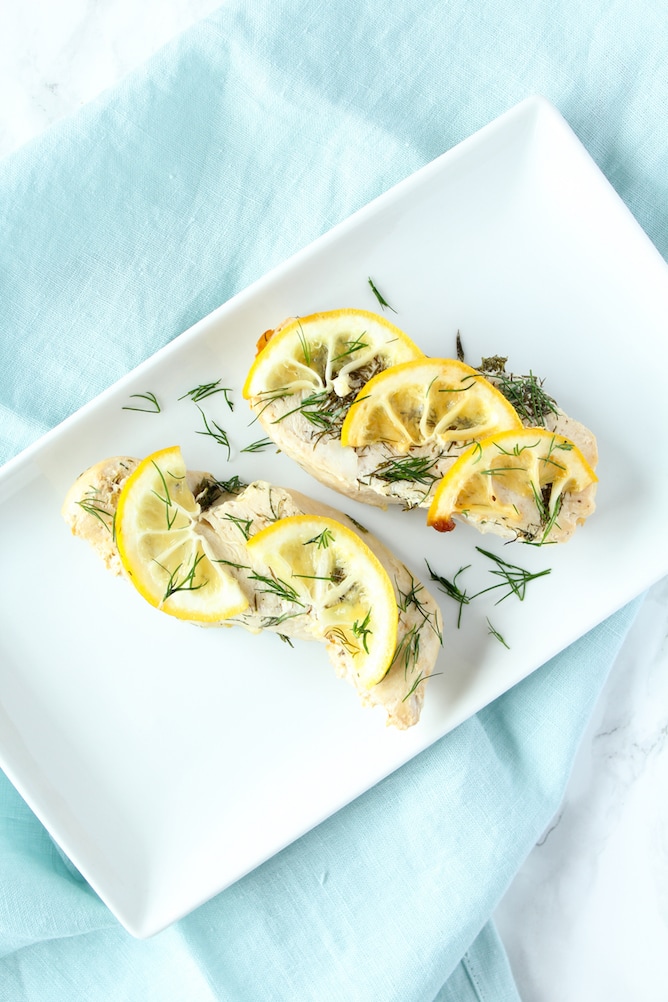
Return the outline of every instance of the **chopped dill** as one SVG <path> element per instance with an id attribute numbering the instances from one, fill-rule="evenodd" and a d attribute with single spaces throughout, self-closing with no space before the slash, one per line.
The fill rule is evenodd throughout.
<path id="1" fill-rule="evenodd" d="M 279 578 L 270 570 L 270 576 L 262 575 L 254 572 L 249 575 L 249 579 L 265 586 L 257 590 L 261 593 L 268 594 L 272 594 L 282 599 L 304 607 L 304 603 L 301 601 L 297 592 L 290 584 Z"/>
<path id="2" fill-rule="evenodd" d="M 302 349 L 305 363 L 309 366 L 311 365 L 311 358 L 310 347 L 302 327 L 301 322 L 298 321 L 298 335 Z"/>
<path id="3" fill-rule="evenodd" d="M 343 423 L 347 409 L 347 405 L 343 398 L 337 397 L 335 393 L 331 393 L 326 390 L 320 390 L 312 393 L 307 396 L 295 407 L 287 411 L 272 422 L 276 424 L 281 422 L 293 414 L 300 412 L 311 424 L 322 432 L 332 432 Z"/>
<path id="4" fill-rule="evenodd" d="M 545 485 L 540 493 L 539 493 L 532 481 L 531 485 L 534 495 L 535 501 L 539 514 L 543 531 L 540 540 L 532 540 L 533 545 L 542 545 L 546 543 L 548 537 L 554 526 L 558 524 L 557 520 L 561 510 L 563 502 L 563 496 L 559 495 L 551 511 L 550 512 L 551 484 Z"/>
<path id="5" fill-rule="evenodd" d="M 391 663 L 392 666 L 395 662 L 403 663 L 404 671 L 404 678 L 407 679 L 409 672 L 413 671 L 419 658 L 420 648 L 420 629 L 414 624 L 410 629 L 406 631 L 397 645 Z"/>
<path id="6" fill-rule="evenodd" d="M 253 521 L 253 519 L 246 519 L 238 517 L 226 512 L 223 517 L 233 523 L 239 530 L 245 540 L 248 541 L 250 537 L 250 532 Z"/>
<path id="7" fill-rule="evenodd" d="M 178 514 L 178 508 L 174 506 L 164 474 L 156 462 L 152 459 L 152 464 L 157 472 L 164 489 L 164 497 L 160 495 L 157 491 L 151 491 L 161 502 L 165 504 L 165 510 L 167 529 L 171 531 Z M 173 512 L 169 510 L 173 508 Z"/>
<path id="8" fill-rule="evenodd" d="M 482 595 L 501 589 L 505 589 L 503 594 L 497 600 L 495 604 L 499 604 L 513 594 L 522 602 L 525 598 L 527 585 L 532 581 L 550 574 L 550 569 L 535 572 L 531 572 L 511 563 L 476 545 L 476 550 L 494 563 L 495 567 L 488 572 L 501 579 L 494 584 L 470 594 L 458 584 L 458 578 L 462 573 L 470 568 L 470 564 L 460 568 L 451 580 L 435 572 L 425 559 L 425 562 L 431 578 L 447 596 L 454 600 L 459 606 L 457 629 L 461 626 L 463 607 Z"/>
<path id="9" fill-rule="evenodd" d="M 232 392 L 230 387 L 224 387 L 220 385 L 221 379 L 216 380 L 218 381 L 201 384 L 182 395 L 179 400 L 189 398 L 196 403 L 208 397 L 221 392 L 224 394 L 224 398 L 230 410 L 234 410 L 234 405 L 229 395 Z"/>
<path id="10" fill-rule="evenodd" d="M 171 572 L 158 561 L 155 562 L 170 576 L 167 585 L 162 601 L 163 603 L 174 594 L 180 591 L 195 591 L 200 589 L 208 583 L 208 578 L 195 585 L 195 577 L 198 565 L 204 557 L 204 553 L 201 552 L 195 555 L 192 565 L 180 581 L 178 575 L 183 563 L 179 563 Z"/>
<path id="11" fill-rule="evenodd" d="M 219 444 L 225 447 L 228 453 L 228 461 L 231 455 L 231 447 L 227 433 L 214 421 L 210 424 L 208 419 L 202 408 L 197 405 L 203 420 L 205 430 L 196 433 L 210 436 Z"/>
<path id="12" fill-rule="evenodd" d="M 344 344 L 348 346 L 346 350 L 331 358 L 330 361 L 333 363 L 342 359 L 347 358 L 359 350 L 370 346 L 360 338 L 359 339 L 344 342 Z"/>
<path id="13" fill-rule="evenodd" d="M 329 544 L 334 541 L 334 535 L 328 527 L 325 527 L 321 533 L 304 542 L 303 545 L 317 544 L 318 549 L 324 549 L 328 548 Z"/>
<path id="14" fill-rule="evenodd" d="M 373 281 L 371 277 L 368 277 L 368 283 L 381 308 L 385 309 L 386 308 L 390 310 L 395 313 L 397 312 L 387 301 L 381 294 Z"/>
<path id="15" fill-rule="evenodd" d="M 313 580 L 326 581 L 332 583 L 336 583 L 334 575 L 317 575 L 301 574 L 293 572 L 291 576 L 298 579 Z"/>
<path id="16" fill-rule="evenodd" d="M 545 427 L 547 418 L 550 414 L 558 414 L 558 408 L 554 399 L 546 393 L 543 387 L 544 380 L 540 379 L 530 371 L 528 375 L 517 375 L 505 372 L 506 359 L 500 355 L 481 359 L 479 369 L 500 391 L 513 406 L 524 423 L 529 426 L 540 426 Z"/>
<path id="17" fill-rule="evenodd" d="M 233 567 L 239 570 L 250 570 L 249 565 L 245 565 L 229 560 L 223 558 L 213 559 L 212 562 L 221 564 L 227 566 Z"/>
<path id="18" fill-rule="evenodd" d="M 475 597 L 470 595 L 457 584 L 457 580 L 462 573 L 468 569 L 471 565 L 466 565 L 460 568 L 451 580 L 438 574 L 434 571 L 425 559 L 426 565 L 430 575 L 431 580 L 437 583 L 442 591 L 459 605 L 459 611 L 457 621 L 457 628 L 460 628 L 463 609 L 463 606 L 470 604 L 471 599 Z"/>
<path id="19" fill-rule="evenodd" d="M 160 405 L 154 393 L 148 391 L 145 393 L 130 394 L 130 399 L 136 399 L 145 400 L 149 406 L 136 406 L 126 405 L 122 407 L 123 410 L 147 413 L 160 413 L 161 409 Z"/>
<path id="20" fill-rule="evenodd" d="M 417 690 L 418 686 L 429 678 L 433 678 L 443 673 L 438 672 L 428 675 L 421 671 L 414 681 L 411 687 L 401 701 L 404 702 Z"/>
<path id="21" fill-rule="evenodd" d="M 419 456 L 408 456 L 397 459 L 388 459 L 381 464 L 369 475 L 389 483 L 404 481 L 411 481 L 429 487 L 439 478 L 430 472 L 436 464 L 436 460 Z"/>
<path id="22" fill-rule="evenodd" d="M 352 631 L 354 636 L 360 638 L 363 646 L 366 653 L 369 654 L 369 649 L 367 639 L 369 635 L 373 632 L 368 626 L 371 614 L 371 609 L 369 609 L 363 621 L 360 623 L 356 620 L 352 625 Z"/>
<path id="23" fill-rule="evenodd" d="M 294 395 L 293 392 L 286 387 L 282 387 L 265 391 L 261 391 L 257 396 L 257 400 L 263 404 L 262 408 L 258 412 L 250 423 L 252 425 L 259 419 L 266 408 L 276 401 Z"/>
<path id="24" fill-rule="evenodd" d="M 525 598 L 527 585 L 532 581 L 550 574 L 552 569 L 547 569 L 537 572 L 530 572 L 514 564 L 509 563 L 491 552 L 476 546 L 477 551 L 492 561 L 496 565 L 496 569 L 490 571 L 490 573 L 501 578 L 499 583 L 476 593 L 472 598 L 498 588 L 507 587 L 507 591 L 494 604 L 498 604 L 513 594 L 522 602 Z"/>
<path id="25" fill-rule="evenodd" d="M 226 481 L 221 481 L 205 478 L 201 483 L 195 492 L 195 498 L 201 509 L 205 511 L 220 499 L 223 494 L 237 495 L 243 492 L 248 485 L 236 475 Z"/>
<path id="26" fill-rule="evenodd" d="M 95 496 L 98 492 L 92 487 L 91 490 L 85 493 L 81 499 L 75 502 L 80 508 L 89 515 L 95 518 L 111 533 L 113 539 L 114 535 L 115 512 L 110 512 L 104 507 L 102 502 Z"/>
<path id="27" fill-rule="evenodd" d="M 262 624 L 262 629 L 273 628 L 280 625 L 287 620 L 301 616 L 304 613 L 298 612 L 294 612 L 290 613 L 286 613 L 278 616 L 267 616 L 263 617 Z"/>
<path id="28" fill-rule="evenodd" d="M 216 485 L 225 493 L 232 494 L 238 494 L 243 492 L 248 485 L 239 479 L 238 475 L 235 475 L 227 481 L 215 481 Z"/>
<path id="29" fill-rule="evenodd" d="M 410 587 L 407 592 L 403 592 L 395 580 L 398 599 L 397 604 L 400 611 L 407 612 L 412 605 L 423 618 L 423 623 L 429 626 L 439 639 L 440 643 L 443 644 L 443 638 L 438 621 L 438 614 L 436 610 L 432 613 L 428 612 L 420 597 L 420 593 L 425 589 L 421 582 L 415 580 L 409 571 Z"/>
<path id="30" fill-rule="evenodd" d="M 274 443 L 272 439 L 267 437 L 256 441 L 241 449 L 240 452 L 245 453 L 256 453 L 264 451 L 266 449 L 271 447 Z"/>
<path id="31" fill-rule="evenodd" d="M 495 448 L 503 455 L 518 457 L 526 450 L 534 448 L 541 443 L 539 438 L 535 442 L 520 446 L 518 442 L 513 446 L 512 450 L 505 449 L 497 442 L 494 443 Z"/>
<path id="32" fill-rule="evenodd" d="M 496 639 L 504 646 L 508 649 L 510 649 L 509 645 L 500 633 L 495 628 L 487 617 L 488 632 L 490 636 L 491 635 Z"/>

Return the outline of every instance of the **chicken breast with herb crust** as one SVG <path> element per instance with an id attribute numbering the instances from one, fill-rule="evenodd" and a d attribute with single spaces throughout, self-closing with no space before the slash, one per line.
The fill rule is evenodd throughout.
<path id="1" fill-rule="evenodd" d="M 470 445 L 493 433 L 479 400 L 484 385 L 509 407 L 510 416 L 497 406 L 499 421 L 495 431 L 523 425 L 548 429 L 571 440 L 594 469 L 598 459 L 595 436 L 589 429 L 564 413 L 544 391 L 540 379 L 505 373 L 505 358 L 485 359 L 477 370 L 463 364 L 463 360 L 433 360 L 420 355 L 395 363 L 380 352 L 371 357 L 363 330 L 357 329 L 354 335 L 341 335 L 334 350 L 325 338 L 318 340 L 317 324 L 309 326 L 309 343 L 294 319 L 263 335 L 244 392 L 260 424 L 279 449 L 315 478 L 337 492 L 367 504 L 386 508 L 388 504 L 429 508 L 440 481 Z M 583 490 L 562 495 L 559 526 L 552 527 L 550 542 L 565 542 L 595 509 L 595 483 Z M 461 374 L 451 389 L 430 390 L 432 379 L 428 374 L 422 387 L 390 385 L 390 373 L 408 374 L 437 362 L 445 369 L 459 366 Z M 360 408 L 366 414 L 375 393 L 377 412 L 385 411 L 377 439 L 371 433 L 359 439 L 346 435 L 354 408 Z M 272 382 L 272 340 L 278 334 L 280 338 L 281 379 Z M 406 442 L 406 429 L 427 428 L 429 433 Z M 289 366 L 285 365 L 287 330 L 294 331 Z M 491 519 L 482 530 L 508 535 Z M 404 448 L 391 439 L 393 425 L 398 439 L 404 438 Z M 337 368 L 345 357 L 344 379 Z M 341 352 L 341 343 L 350 347 Z M 464 400 L 470 401 L 467 414 Z"/>
<path id="2" fill-rule="evenodd" d="M 383 707 L 388 723 L 402 730 L 418 722 L 425 695 L 425 682 L 432 673 L 443 640 L 439 608 L 430 593 L 382 543 L 351 518 L 300 493 L 259 481 L 246 485 L 235 479 L 223 483 L 206 473 L 188 471 L 187 484 L 197 504 L 197 530 L 206 541 L 207 552 L 233 576 L 249 602 L 242 612 L 214 625 L 241 626 L 253 633 L 268 629 L 290 640 L 324 640 L 336 673 L 354 686 L 363 705 Z M 359 680 L 352 644 L 342 641 L 340 631 L 330 630 L 325 636 L 315 610 L 296 600 L 288 582 L 284 588 L 271 570 L 247 545 L 259 532 L 283 519 L 310 514 L 330 519 L 356 534 L 377 558 L 390 580 L 396 606 L 396 646 L 386 674 L 377 684 L 368 687 Z M 114 457 L 97 464 L 78 478 L 66 496 L 62 513 L 73 534 L 87 541 L 113 573 L 124 574 L 115 539 L 114 520 L 123 486 L 140 461 L 127 457 Z M 375 640 L 360 623 L 359 643 L 370 644 Z"/>

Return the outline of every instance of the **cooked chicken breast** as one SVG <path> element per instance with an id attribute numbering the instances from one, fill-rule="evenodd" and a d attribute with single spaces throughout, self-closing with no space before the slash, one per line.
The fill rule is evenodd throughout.
<path id="1" fill-rule="evenodd" d="M 209 474 L 189 471 L 188 484 L 200 506 L 198 530 L 205 537 L 213 553 L 237 579 L 249 602 L 247 610 L 217 625 L 240 625 L 252 632 L 268 629 L 295 640 L 323 639 L 313 609 L 292 608 L 277 594 L 260 589 L 247 573 L 250 557 L 240 525 L 248 526 L 251 536 L 282 517 L 307 514 L 320 515 L 335 519 L 359 535 L 385 568 L 396 592 L 398 629 L 396 655 L 385 678 L 369 690 L 359 684 L 352 657 L 345 646 L 327 641 L 327 651 L 338 675 L 354 685 L 363 705 L 380 706 L 387 712 L 387 723 L 404 730 L 418 721 L 424 699 L 426 678 L 432 673 L 442 641 L 441 616 L 436 602 L 423 585 L 380 541 L 344 514 L 292 490 L 274 486 L 262 481 L 246 485 L 233 484 L 221 485 Z M 111 529 L 121 487 L 139 461 L 128 457 L 114 457 L 97 464 L 79 477 L 66 496 L 62 514 L 74 534 L 88 541 L 112 573 L 124 574 Z M 251 566 L 257 576 L 268 576 L 270 570 L 260 563 Z"/>
<path id="2" fill-rule="evenodd" d="M 261 424 L 280 450 L 294 460 L 308 473 L 337 492 L 370 505 L 385 507 L 389 504 L 400 504 L 407 508 L 428 507 L 438 482 L 469 443 L 451 443 L 446 449 L 432 443 L 411 448 L 407 455 L 399 455 L 385 442 L 358 448 L 341 445 L 336 428 L 330 435 L 311 422 L 300 407 L 300 394 L 250 402 Z M 568 438 L 578 446 L 591 466 L 595 467 L 598 460 L 596 439 L 590 430 L 555 407 L 544 414 L 543 426 Z M 596 487 L 592 485 L 580 493 L 564 495 L 560 518 L 559 541 L 565 541 L 593 510 Z M 491 522 L 486 529 L 498 534 L 500 529 Z M 526 426 L 534 426 L 530 419 L 525 419 Z"/>

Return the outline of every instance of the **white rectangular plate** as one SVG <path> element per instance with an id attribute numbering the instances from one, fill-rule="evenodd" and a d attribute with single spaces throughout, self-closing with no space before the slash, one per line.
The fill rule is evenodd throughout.
<path id="1" fill-rule="evenodd" d="M 149 936 L 218 892 L 372 785 L 510 687 L 668 571 L 666 532 L 667 465 L 662 459 L 668 268 L 558 113 L 542 99 L 533 97 L 400 184 L 192 328 L 5 467 L 0 474 L 0 542 L 5 583 L 0 651 L 0 764 L 63 849 L 131 934 Z M 465 608 L 457 630 L 457 606 L 440 592 L 447 637 L 419 726 L 402 733 L 385 727 L 382 712 L 362 710 L 352 689 L 336 679 L 321 645 L 283 645 L 275 635 L 191 628 L 149 608 L 125 582 L 108 574 L 85 544 L 72 539 L 59 514 L 63 496 L 80 471 L 108 455 L 140 455 L 180 443 L 189 467 L 296 487 L 349 512 L 392 546 L 418 577 L 427 580 L 424 557 L 446 577 L 471 564 L 460 581 L 471 590 L 490 583 L 488 563 L 474 548 L 480 544 L 531 570 L 551 568 L 551 574 L 531 584 L 524 602 L 480 599 Z M 598 511 L 567 546 L 537 549 L 480 536 L 464 525 L 443 537 L 426 528 L 424 512 L 374 511 L 328 492 L 280 454 L 242 454 L 239 449 L 262 436 L 239 392 L 259 334 L 288 316 L 344 306 L 380 309 L 368 284 L 370 276 L 398 313 L 390 316 L 430 355 L 453 355 L 457 330 L 473 365 L 484 355 L 507 354 L 512 371 L 539 373 L 564 409 L 596 431 L 600 449 Z M 184 392 L 219 377 L 232 389 L 233 413 L 218 394 L 202 404 L 231 437 L 232 455 L 201 433 L 201 417 Z M 131 394 L 155 392 L 163 410 L 153 415 L 124 411 Z M 509 651 L 488 631 L 487 618 L 511 646 Z"/>

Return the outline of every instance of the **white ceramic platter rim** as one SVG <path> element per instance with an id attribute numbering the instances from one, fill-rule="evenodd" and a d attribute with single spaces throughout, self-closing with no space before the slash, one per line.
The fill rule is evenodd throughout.
<path id="1" fill-rule="evenodd" d="M 625 373 L 630 342 L 656 363 L 666 355 L 663 326 L 668 298 L 666 265 L 553 107 L 532 97 L 376 200 L 190 329 L 0 470 L 0 541 L 16 587 L 5 606 L 6 626 L 0 645 L 0 761 L 6 773 L 71 860 L 132 934 L 145 937 L 181 917 L 274 854 L 493 700 L 668 571 L 661 501 L 666 495 L 666 474 L 652 462 L 664 406 L 659 363 L 630 385 Z M 333 677 L 322 650 L 306 644 L 289 651 L 272 636 L 251 637 L 239 630 L 195 631 L 147 608 L 125 583 L 109 576 L 80 542 L 72 540 L 58 514 L 63 495 L 80 470 L 109 454 L 144 454 L 178 442 L 191 467 L 291 485 L 351 513 L 385 540 L 426 583 L 425 557 L 449 576 L 467 563 L 472 587 L 489 572 L 475 545 L 508 555 L 502 543 L 461 526 L 445 540 L 425 528 L 423 512 L 373 511 L 328 492 L 280 455 L 240 455 L 240 447 L 262 436 L 250 423 L 239 390 L 258 335 L 288 315 L 349 305 L 378 310 L 366 278 L 372 277 L 398 312 L 390 316 L 429 354 L 453 354 L 456 330 L 461 330 L 469 360 L 496 353 L 508 354 L 513 369 L 542 373 L 566 410 L 596 430 L 601 448 L 599 511 L 568 546 L 543 550 L 515 545 L 511 558 L 529 569 L 552 568 L 525 601 L 467 608 L 457 630 L 455 605 L 439 592 L 448 637 L 419 725 L 404 734 L 385 728 L 381 713 L 361 710 L 352 691 Z M 231 427 L 232 459 L 198 432 L 195 412 L 177 397 L 191 386 L 219 376 L 233 388 L 234 414 L 218 398 L 211 417 Z M 168 404 L 157 418 L 121 411 L 131 394 L 151 388 Z M 642 411 L 649 433 L 639 437 L 626 415 Z M 38 586 L 24 568 L 26 555 L 42 562 Z M 508 651 L 486 629 L 490 618 L 511 644 Z"/>

